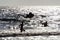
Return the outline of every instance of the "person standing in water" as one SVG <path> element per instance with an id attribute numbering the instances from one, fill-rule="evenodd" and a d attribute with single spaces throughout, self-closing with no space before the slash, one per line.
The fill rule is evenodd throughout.
<path id="1" fill-rule="evenodd" d="M 20 27 L 21 32 L 26 30 L 23 29 L 23 25 L 24 21 L 22 21 L 21 24 L 21 29 Z"/>
<path id="2" fill-rule="evenodd" d="M 26 22 L 22 20 L 20 25 L 19 25 L 21 32 L 24 31 L 25 31 L 23 27 L 25 25 L 22 23 Z M 33 15 L 31 11 L 29 14 L 25 14 L 27 15 L 23 18 L 31 18 L 35 15 L 34 14 Z M 21 26 L 21 27 L 20 28 L 20 26 Z"/>

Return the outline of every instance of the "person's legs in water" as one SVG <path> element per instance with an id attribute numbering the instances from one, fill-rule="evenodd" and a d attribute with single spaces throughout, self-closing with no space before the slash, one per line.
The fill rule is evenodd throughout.
<path id="1" fill-rule="evenodd" d="M 23 21 L 22 21 L 20 30 L 22 31 L 20 32 L 25 31 L 23 28 Z"/>

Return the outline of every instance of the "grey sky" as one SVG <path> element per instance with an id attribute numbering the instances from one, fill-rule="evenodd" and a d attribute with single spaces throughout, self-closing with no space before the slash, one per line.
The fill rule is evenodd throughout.
<path id="1" fill-rule="evenodd" d="M 26 6 L 34 6 L 39 5 L 37 6 L 44 5 L 58 5 L 59 6 L 60 5 L 60 1 L 58 0 L 0 0 L 0 7 L 1 5 L 4 6 L 23 6 L 21 5 Z"/>

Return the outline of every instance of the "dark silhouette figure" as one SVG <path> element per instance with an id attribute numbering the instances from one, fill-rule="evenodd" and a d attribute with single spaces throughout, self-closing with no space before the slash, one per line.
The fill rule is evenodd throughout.
<path id="1" fill-rule="evenodd" d="M 41 20 L 42 25 L 44 25 L 44 27 L 48 26 L 48 25 L 47 21 L 43 23 L 42 22 Z"/>
<path id="2" fill-rule="evenodd" d="M 33 15 L 31 11 L 28 15 L 27 13 L 25 18 L 31 18 L 35 15 L 34 14 Z"/>
<path id="3" fill-rule="evenodd" d="M 23 28 L 23 21 L 22 21 L 20 30 L 22 31 L 20 32 L 25 31 Z"/>
<path id="4" fill-rule="evenodd" d="M 25 14 L 27 15 L 23 18 L 31 18 L 35 15 L 34 14 L 33 15 L 31 11 L 29 14 Z M 20 27 L 21 32 L 26 30 L 23 29 L 23 25 L 24 21 L 22 21 L 21 28 Z"/>

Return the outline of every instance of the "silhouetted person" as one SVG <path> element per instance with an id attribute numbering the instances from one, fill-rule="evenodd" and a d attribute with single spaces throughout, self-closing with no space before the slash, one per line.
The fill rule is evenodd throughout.
<path id="1" fill-rule="evenodd" d="M 46 22 L 44 22 L 41 24 L 45 26 L 44 27 L 48 26 L 47 20 Z"/>
<path id="2" fill-rule="evenodd" d="M 44 24 L 45 27 L 48 26 L 47 20 Z"/>
<path id="3" fill-rule="evenodd" d="M 31 11 L 28 15 L 27 13 L 25 18 L 31 18 L 35 15 L 34 14 L 33 15 Z"/>
<path id="4" fill-rule="evenodd" d="M 24 15 L 24 18 L 31 18 L 35 15 L 34 14 L 33 15 L 31 11 L 28 15 L 27 13 L 25 17 Z M 21 28 L 20 27 L 21 32 L 26 30 L 23 29 L 23 25 L 24 21 L 22 21 Z"/>
<path id="5" fill-rule="evenodd" d="M 25 31 L 23 28 L 23 21 L 22 21 L 20 30 L 22 31 L 20 32 Z"/>

